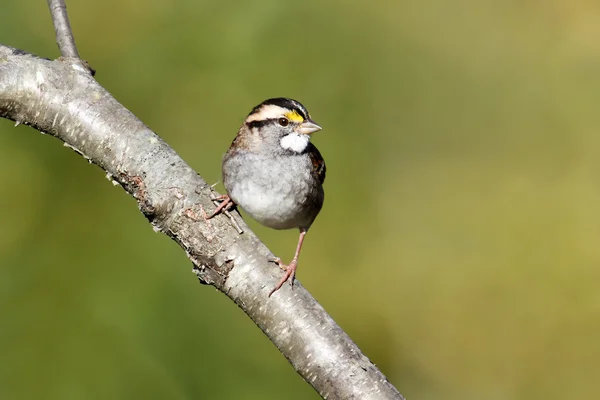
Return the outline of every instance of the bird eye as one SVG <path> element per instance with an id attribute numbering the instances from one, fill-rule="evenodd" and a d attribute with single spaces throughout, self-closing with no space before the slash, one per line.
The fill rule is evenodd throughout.
<path id="1" fill-rule="evenodd" d="M 289 123 L 288 119 L 281 117 L 283 118 L 279 118 L 278 123 L 283 127 L 287 126 Z"/>

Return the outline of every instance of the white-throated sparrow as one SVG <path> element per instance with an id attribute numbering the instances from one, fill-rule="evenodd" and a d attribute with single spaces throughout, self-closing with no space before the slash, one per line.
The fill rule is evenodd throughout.
<path id="1" fill-rule="evenodd" d="M 285 270 L 285 274 L 269 294 L 270 296 L 289 280 L 292 286 L 304 237 L 321 209 L 324 201 L 323 185 L 326 170 L 325 163 L 317 148 L 310 143 L 310 135 L 321 129 L 310 117 L 306 108 L 297 101 L 286 98 L 269 99 L 254 107 L 243 123 L 224 158 L 222 168 L 223 182 L 228 194 L 219 198 L 223 201 L 210 217 L 237 204 L 261 224 L 274 229 L 284 229 L 299 228 L 300 234 L 295 254 L 289 265 L 283 264 L 279 258 L 272 260 Z"/>

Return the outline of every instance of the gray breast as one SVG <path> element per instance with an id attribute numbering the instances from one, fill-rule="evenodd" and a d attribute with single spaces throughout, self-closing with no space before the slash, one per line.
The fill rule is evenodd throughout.
<path id="1" fill-rule="evenodd" d="M 223 165 L 223 181 L 226 189 L 231 198 L 258 222 L 264 225 L 275 229 L 308 228 L 312 223 L 322 207 L 324 196 L 322 186 L 312 175 L 312 162 L 307 154 L 290 155 L 283 157 L 267 156 L 240 151 L 233 154 L 229 154 L 225 157 Z"/>

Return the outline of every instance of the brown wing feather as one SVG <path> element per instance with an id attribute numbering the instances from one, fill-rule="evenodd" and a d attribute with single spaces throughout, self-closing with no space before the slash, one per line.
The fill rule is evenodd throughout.
<path id="1" fill-rule="evenodd" d="M 322 184 L 323 184 L 326 174 L 326 167 L 325 162 L 323 158 L 317 148 L 310 142 L 308 145 L 307 151 L 309 155 L 312 162 L 313 168 L 312 172 L 316 179 Z"/>

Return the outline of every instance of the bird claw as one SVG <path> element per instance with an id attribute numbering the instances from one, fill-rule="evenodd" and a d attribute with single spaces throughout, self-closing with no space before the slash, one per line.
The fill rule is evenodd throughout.
<path id="1" fill-rule="evenodd" d="M 212 219 L 212 218 L 220 213 L 224 213 L 227 211 L 235 204 L 228 195 L 220 195 L 220 196 L 210 199 L 214 202 L 221 202 L 213 212 L 211 215 L 206 218 L 207 220 Z"/>
<path id="2" fill-rule="evenodd" d="M 220 195 L 216 197 L 211 197 L 211 201 L 215 201 L 220 202 L 225 201 L 229 199 L 229 197 L 226 193 L 225 195 Z"/>
<path id="3" fill-rule="evenodd" d="M 282 261 L 281 258 L 273 256 L 274 257 L 270 257 L 267 259 L 268 261 L 269 262 L 277 264 L 282 270 L 286 271 L 287 267 Z"/>
<path id="4" fill-rule="evenodd" d="M 282 270 L 286 271 L 284 275 L 277 284 L 270 292 L 268 296 L 269 297 L 278 290 L 284 285 L 286 281 L 289 281 L 292 289 L 293 289 L 295 277 L 295 273 L 297 266 L 297 261 L 292 259 L 292 262 L 288 265 L 283 264 L 279 258 L 276 258 L 268 261 L 277 263 Z"/>
<path id="5" fill-rule="evenodd" d="M 244 232 L 235 219 L 229 211 L 232 208 L 236 205 L 234 201 L 227 195 L 220 195 L 216 197 L 211 199 L 216 205 L 219 201 L 221 202 L 217 207 L 212 213 L 211 215 L 205 217 L 206 222 L 211 219 L 218 214 L 223 213 L 231 220 L 232 224 L 239 234 L 241 234 Z"/>

